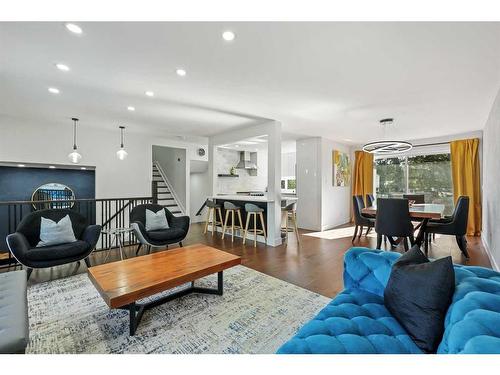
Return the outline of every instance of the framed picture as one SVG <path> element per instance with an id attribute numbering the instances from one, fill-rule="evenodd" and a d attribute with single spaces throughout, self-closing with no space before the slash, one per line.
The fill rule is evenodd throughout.
<path id="1" fill-rule="evenodd" d="M 333 150 L 332 155 L 333 181 L 332 182 L 334 187 L 342 187 L 350 185 L 351 177 L 351 168 L 350 159 L 348 154 L 337 150 Z"/>

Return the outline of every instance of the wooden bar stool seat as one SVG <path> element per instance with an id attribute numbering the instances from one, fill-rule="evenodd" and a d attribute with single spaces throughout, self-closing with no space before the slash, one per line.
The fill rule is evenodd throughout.
<path id="1" fill-rule="evenodd" d="M 281 208 L 282 216 L 282 222 L 284 219 L 285 225 L 280 228 L 284 231 L 286 235 L 286 239 L 288 242 L 288 232 L 295 232 L 297 242 L 300 243 L 299 235 L 298 230 L 297 223 L 296 208 L 296 204 L 297 203 L 293 202 Z M 288 225 L 290 219 L 293 225 L 290 229 Z"/>
<path id="2" fill-rule="evenodd" d="M 254 247 L 258 246 L 257 245 L 257 234 L 262 234 L 267 241 L 266 229 L 263 215 L 264 209 L 255 205 L 250 203 L 245 203 L 245 210 L 247 214 L 244 235 L 243 240 L 243 244 L 245 244 L 246 238 L 248 233 L 248 229 L 251 218 L 253 217 L 253 227 L 254 243 Z M 257 229 L 257 216 L 259 216 L 260 220 L 261 229 Z"/>
<path id="3" fill-rule="evenodd" d="M 243 226 L 241 212 L 241 207 L 237 206 L 234 204 L 228 201 L 224 202 L 225 215 L 225 219 L 223 229 L 222 238 L 224 239 L 226 233 L 229 216 L 231 216 L 231 242 L 234 242 L 234 234 L 235 230 L 243 230 Z M 235 218 L 236 214 L 238 218 L 239 225 L 236 225 Z"/>
<path id="4" fill-rule="evenodd" d="M 221 205 L 211 200 L 207 199 L 206 204 L 207 208 L 208 207 L 206 223 L 205 222 L 204 234 L 206 234 L 208 229 L 208 225 L 211 225 L 211 229 L 212 235 L 213 237 L 216 226 L 220 226 L 223 227 L 223 221 L 222 216 Z M 217 215 L 218 213 L 219 220 L 217 220 Z"/>

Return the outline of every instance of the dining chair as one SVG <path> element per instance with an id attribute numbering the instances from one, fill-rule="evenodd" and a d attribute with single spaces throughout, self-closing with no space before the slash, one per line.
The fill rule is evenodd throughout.
<path id="1" fill-rule="evenodd" d="M 425 195 L 423 194 L 403 194 L 403 198 L 412 201 L 416 204 L 425 204 Z"/>
<path id="2" fill-rule="evenodd" d="M 375 198 L 373 194 L 366 194 L 366 207 L 370 207 L 374 206 L 375 202 Z"/>
<path id="3" fill-rule="evenodd" d="M 425 229 L 425 235 L 424 240 L 426 253 L 428 249 L 428 242 L 430 233 L 431 234 L 455 235 L 457 243 L 461 251 L 467 259 L 468 257 L 466 234 L 467 229 L 469 205 L 469 196 L 459 196 L 453 214 L 440 220 L 430 220 Z"/>
<path id="4" fill-rule="evenodd" d="M 360 228 L 359 237 L 360 238 L 363 232 L 363 227 L 367 227 L 366 235 L 368 235 L 369 231 L 373 228 L 375 224 L 375 220 L 362 214 L 362 209 L 365 208 L 364 202 L 363 200 L 363 196 L 359 195 L 355 195 L 353 198 L 353 203 L 354 219 L 355 227 L 354 234 L 352 238 L 353 243 L 358 233 L 358 228 Z"/>
<path id="5" fill-rule="evenodd" d="M 377 198 L 377 212 L 375 222 L 375 230 L 377 234 L 377 249 L 381 249 L 382 237 L 386 236 L 390 238 L 395 237 L 401 238 L 406 252 L 409 249 L 408 238 L 410 243 L 413 246 L 415 242 L 414 235 L 414 231 L 410 216 L 408 200 L 406 199 L 382 198 Z M 391 241 L 392 247 L 398 243 Z"/>

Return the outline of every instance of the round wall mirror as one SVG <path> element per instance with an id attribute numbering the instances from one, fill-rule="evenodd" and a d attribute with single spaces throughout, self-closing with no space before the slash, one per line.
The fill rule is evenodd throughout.
<path id="1" fill-rule="evenodd" d="M 69 200 L 74 200 L 75 196 L 72 190 L 67 186 L 63 184 L 57 183 L 49 183 L 43 185 L 39 187 L 33 192 L 32 197 L 32 204 L 35 210 L 50 209 L 61 209 L 74 207 L 73 206 L 75 202 L 66 202 Z M 37 202 L 39 201 L 45 201 L 43 202 Z"/>

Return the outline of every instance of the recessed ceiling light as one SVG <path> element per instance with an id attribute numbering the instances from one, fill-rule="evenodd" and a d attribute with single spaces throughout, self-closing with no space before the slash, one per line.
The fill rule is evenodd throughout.
<path id="1" fill-rule="evenodd" d="M 135 111 L 135 107 L 131 106 L 129 106 L 126 108 L 130 111 Z"/>
<path id="2" fill-rule="evenodd" d="M 68 30 L 76 34 L 82 34 L 83 31 L 82 30 L 78 25 L 71 23 L 66 23 L 65 25 Z"/>
<path id="3" fill-rule="evenodd" d="M 83 170 L 86 170 L 86 167 L 82 167 L 79 169 Z"/>
<path id="4" fill-rule="evenodd" d="M 235 33 L 231 31 L 228 30 L 228 31 L 223 32 L 222 36 L 224 40 L 229 41 L 233 41 L 235 38 Z"/>
<path id="5" fill-rule="evenodd" d="M 58 69 L 62 71 L 69 71 L 70 69 L 67 65 L 60 63 L 58 63 L 54 65 L 58 68 L 56 69 Z"/>
<path id="6" fill-rule="evenodd" d="M 49 166 L 50 169 L 54 169 L 57 167 L 50 165 L 52 166 Z"/>
<path id="7" fill-rule="evenodd" d="M 16 166 L 21 167 L 25 167 L 25 164 L 19 164 Z"/>
<path id="8" fill-rule="evenodd" d="M 186 70 L 182 69 L 183 68 L 179 68 L 177 69 L 176 70 L 176 74 L 180 76 L 185 76 L 187 74 Z"/>
<path id="9" fill-rule="evenodd" d="M 152 91 L 146 91 L 145 94 L 147 96 L 152 97 L 154 96 L 154 92 Z"/>
<path id="10" fill-rule="evenodd" d="M 48 90 L 50 93 L 55 94 L 59 94 L 60 92 L 60 90 L 56 88 L 52 87 L 49 87 Z"/>

